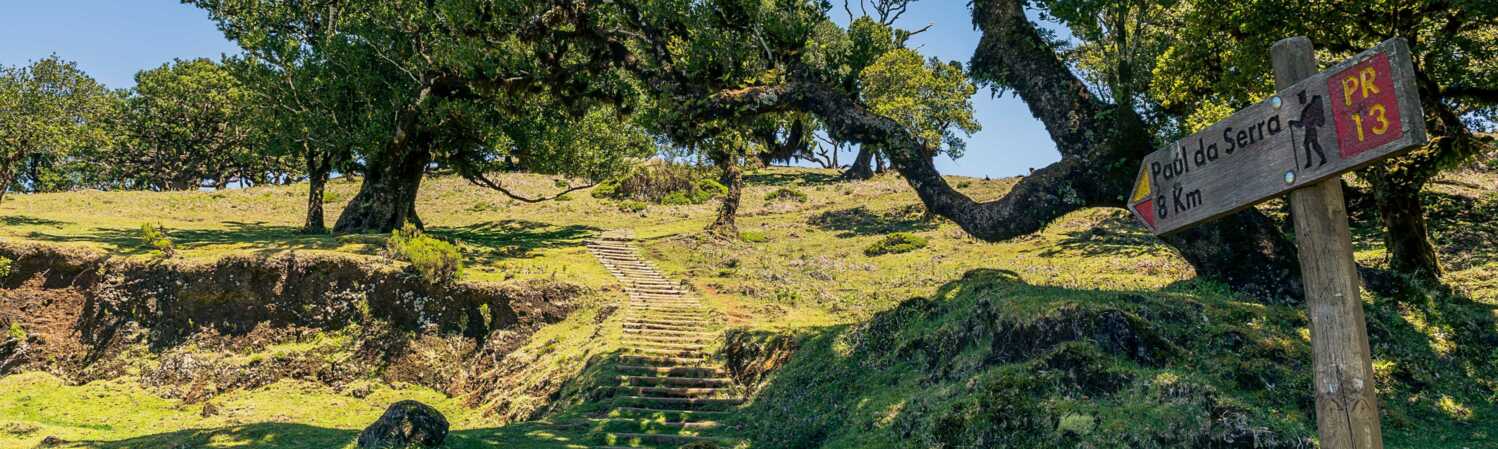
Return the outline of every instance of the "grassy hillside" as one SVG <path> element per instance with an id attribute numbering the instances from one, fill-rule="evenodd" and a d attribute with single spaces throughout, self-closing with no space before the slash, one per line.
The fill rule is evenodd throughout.
<path id="1" fill-rule="evenodd" d="M 460 243 L 471 280 L 559 279 L 610 292 L 618 287 L 581 244 L 603 230 L 632 230 L 650 258 L 671 275 L 686 280 L 733 328 L 723 350 L 759 395 L 728 421 L 756 447 L 1072 447 L 1232 447 L 1228 439 L 1296 447 L 1315 435 L 1309 407 L 1309 345 L 1303 309 L 1262 305 L 1211 283 L 1197 281 L 1188 265 L 1118 210 L 1087 210 L 1068 215 L 1037 234 L 998 243 L 977 242 L 948 221 L 926 217 L 907 185 L 895 176 L 845 184 L 822 170 L 770 169 L 749 175 L 740 224 L 745 240 L 724 242 L 700 234 L 717 205 L 651 206 L 639 213 L 579 191 L 564 201 L 536 204 L 515 203 L 449 176 L 426 181 L 417 208 L 431 233 Z M 395 398 L 417 398 L 440 407 L 457 424 L 453 447 L 568 445 L 580 442 L 586 430 L 562 425 L 587 410 L 562 403 L 546 422 L 504 426 L 506 419 L 413 385 L 377 385 L 362 399 L 328 386 L 290 381 L 219 397 L 218 413 L 203 417 L 202 405 L 164 398 L 131 377 L 67 387 L 45 373 L 0 377 L 0 445 L 56 435 L 85 447 L 225 447 L 247 443 L 260 447 L 338 447 Z M 1498 447 L 1498 319 L 1498 176 L 1471 172 L 1435 184 L 1428 198 L 1433 231 L 1447 266 L 1451 291 L 1411 290 L 1366 295 L 1389 447 Z M 385 236 L 299 236 L 304 186 L 193 193 L 91 192 L 12 196 L 0 205 L 0 239 L 96 247 L 139 258 L 157 257 L 141 247 L 135 231 L 145 222 L 166 226 L 184 258 L 211 258 L 241 252 L 330 251 L 378 257 Z M 596 304 L 536 334 L 514 360 L 550 366 L 511 376 L 525 383 L 565 384 L 565 401 L 576 401 L 603 374 L 581 366 L 617 344 L 617 324 Z M 1359 262 L 1376 268 L 1387 264 L 1372 213 L 1354 205 Z M 870 256 L 864 250 L 893 233 L 907 233 L 929 242 L 912 252 Z M 949 179 L 980 200 L 1004 194 L 1014 180 Z M 507 181 L 527 192 L 546 192 L 552 182 L 543 176 L 515 175 Z M 357 184 L 333 182 L 328 213 L 334 218 Z M 135 404 L 140 414 L 112 413 L 122 404 Z"/>

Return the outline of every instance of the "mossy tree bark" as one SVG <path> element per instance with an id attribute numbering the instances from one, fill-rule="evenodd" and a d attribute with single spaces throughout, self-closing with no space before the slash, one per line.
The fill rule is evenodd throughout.
<path id="1" fill-rule="evenodd" d="M 1423 282 L 1438 282 L 1442 271 L 1436 249 L 1429 236 L 1428 227 L 1420 197 L 1421 186 L 1408 184 L 1377 176 L 1367 178 L 1370 182 L 1380 218 L 1385 228 L 1383 239 L 1390 258 L 1390 269 Z"/>
<path id="2" fill-rule="evenodd" d="M 431 152 L 423 146 L 408 148 L 390 148 L 382 155 L 383 163 L 372 165 L 361 185 L 359 192 L 350 202 L 341 215 L 334 228 L 336 233 L 387 233 L 408 223 L 419 227 L 423 226 L 416 212 L 415 201 L 426 167 L 431 162 Z"/>
<path id="3" fill-rule="evenodd" d="M 416 195 L 425 172 L 432 159 L 430 147 L 433 143 L 433 136 L 419 125 L 416 115 L 417 109 L 422 101 L 403 112 L 397 124 L 395 135 L 388 145 L 370 161 L 359 191 L 340 215 L 334 229 L 336 233 L 363 233 L 370 232 L 387 233 L 408 223 L 422 227 L 415 208 Z"/>
<path id="4" fill-rule="evenodd" d="M 728 190 L 722 199 L 717 218 L 707 229 L 710 233 L 727 238 L 736 238 L 738 234 L 736 223 L 736 217 L 742 194 L 742 169 L 733 156 L 725 155 L 713 155 L 714 161 L 721 171 L 720 181 Z"/>
<path id="5" fill-rule="evenodd" d="M 306 234 L 323 234 L 327 232 L 325 224 L 324 209 L 325 188 L 330 175 L 332 163 L 332 157 L 329 152 L 314 152 L 309 142 L 303 142 L 304 152 L 308 174 L 309 191 L 306 218 L 301 231 Z"/>
<path id="6" fill-rule="evenodd" d="M 853 163 L 842 174 L 843 179 L 852 180 L 865 180 L 873 178 L 874 172 L 872 168 L 873 162 L 873 150 L 869 144 L 861 145 Z"/>

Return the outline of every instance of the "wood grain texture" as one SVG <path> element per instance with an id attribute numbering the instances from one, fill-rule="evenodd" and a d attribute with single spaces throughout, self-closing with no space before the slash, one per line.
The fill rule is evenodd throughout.
<path id="1" fill-rule="evenodd" d="M 1428 141 L 1408 49 L 1403 39 L 1392 39 L 1319 73 L 1308 73 L 1291 83 L 1277 84 L 1277 94 L 1144 158 L 1140 174 L 1148 179 L 1149 195 L 1143 195 L 1138 181 L 1128 206 L 1130 210 L 1156 234 L 1166 234 L 1246 208 L 1266 200 L 1402 153 Z M 1392 122 L 1380 124 L 1360 104 L 1351 106 L 1359 114 L 1368 137 L 1398 136 L 1354 154 L 1344 154 L 1337 127 L 1349 123 L 1347 112 L 1333 116 L 1334 109 L 1345 108 L 1342 82 L 1351 76 L 1358 95 L 1366 92 L 1357 83 L 1364 68 L 1377 58 L 1381 70 L 1366 79 L 1377 80 L 1388 103 L 1383 111 Z M 1372 126 L 1380 126 L 1380 136 L 1372 136 Z M 1150 207 L 1140 207 L 1147 200 Z"/>
<path id="2" fill-rule="evenodd" d="M 1368 337 L 1342 187 L 1339 179 L 1331 178 L 1291 192 L 1290 201 L 1310 317 L 1317 421 L 1321 447 L 1325 449 L 1383 449 Z M 1314 75 L 1315 60 L 1311 42 L 1303 36 L 1280 41 L 1273 46 L 1272 55 L 1277 87 L 1290 85 Z"/>

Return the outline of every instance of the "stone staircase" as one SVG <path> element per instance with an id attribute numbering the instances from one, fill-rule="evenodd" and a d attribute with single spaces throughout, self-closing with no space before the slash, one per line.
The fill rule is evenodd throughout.
<path id="1" fill-rule="evenodd" d="M 738 441 L 723 436 L 718 419 L 729 409 L 742 403 L 725 371 L 709 360 L 707 346 L 717 335 L 709 331 L 711 316 L 698 298 L 667 278 L 638 255 L 629 236 L 607 234 L 589 243 L 588 248 L 622 284 L 629 299 L 622 309 L 624 314 L 625 351 L 617 368 L 621 372 L 612 410 L 604 417 L 594 418 L 595 428 L 599 430 L 599 449 L 652 448 L 671 448 L 698 442 L 713 442 L 725 448 L 732 447 Z"/>

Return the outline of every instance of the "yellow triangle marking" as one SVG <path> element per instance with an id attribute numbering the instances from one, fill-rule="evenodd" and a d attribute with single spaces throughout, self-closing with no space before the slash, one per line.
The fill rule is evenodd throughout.
<path id="1" fill-rule="evenodd" d="M 1136 203 L 1149 197 L 1151 193 L 1150 182 L 1150 178 L 1147 171 L 1142 166 L 1133 191 L 1130 203 Z"/>

